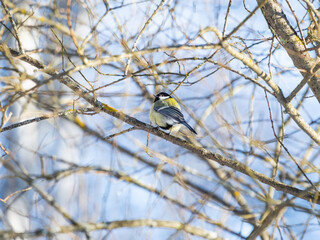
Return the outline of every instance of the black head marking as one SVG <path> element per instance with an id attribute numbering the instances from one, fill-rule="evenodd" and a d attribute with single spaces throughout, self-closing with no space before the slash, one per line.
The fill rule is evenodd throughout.
<path id="1" fill-rule="evenodd" d="M 158 93 L 155 97 L 154 102 L 158 101 L 159 100 L 161 99 L 159 98 L 166 98 L 164 97 L 171 98 L 171 96 L 165 92 L 162 92 Z"/>

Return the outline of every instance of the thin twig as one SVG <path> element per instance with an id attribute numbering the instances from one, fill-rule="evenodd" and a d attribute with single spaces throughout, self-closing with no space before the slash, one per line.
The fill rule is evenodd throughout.
<path id="1" fill-rule="evenodd" d="M 81 108 L 83 109 L 70 110 L 58 113 L 48 114 L 38 117 L 13 124 L 4 128 L 0 129 L 0 132 L 4 132 L 10 130 L 23 126 L 36 122 L 40 122 L 40 121 L 52 118 L 63 117 L 72 114 L 82 114 L 89 111 L 93 111 L 92 110 L 91 108 Z"/>
<path id="2" fill-rule="evenodd" d="M 254 10 L 239 24 L 225 37 L 223 37 L 224 42 L 225 41 L 229 39 L 229 38 L 233 36 L 233 34 L 239 30 L 245 23 L 246 22 L 253 16 L 256 12 L 257 11 L 263 6 L 264 6 L 267 1 L 268 0 L 264 0 L 262 3 L 258 4 Z"/>
<path id="3" fill-rule="evenodd" d="M 9 19 L 13 28 L 13 29 L 15 33 L 13 36 L 14 36 L 18 43 L 19 50 L 21 54 L 25 54 L 25 52 L 21 41 L 19 35 L 17 27 L 15 22 L 7 6 L 4 2 L 5 1 L 1 0 L 1 2 L 6 13 L 9 17 Z"/>
<path id="4" fill-rule="evenodd" d="M 288 149 L 286 148 L 281 139 L 277 136 L 275 131 L 274 126 L 271 109 L 270 106 L 269 102 L 266 91 L 265 93 L 265 97 L 267 102 L 269 113 L 269 115 L 271 123 L 272 130 L 275 137 L 280 144 L 287 153 L 288 155 L 295 164 L 299 170 L 310 184 L 310 185 L 314 187 L 316 193 L 319 195 L 319 192 L 317 188 L 316 187 L 307 176 L 303 170 L 295 159 L 290 153 Z"/>
<path id="5" fill-rule="evenodd" d="M 106 140 L 108 140 L 117 136 L 130 132 L 137 129 L 136 127 L 133 127 L 126 129 L 117 133 L 109 135 L 110 136 L 105 137 Z"/>
<path id="6" fill-rule="evenodd" d="M 162 7 L 165 4 L 166 0 L 161 0 L 160 4 L 157 7 L 153 13 L 146 22 L 141 30 L 138 35 L 131 49 L 131 52 L 134 52 L 141 37 L 143 33 L 146 29 L 147 27 L 151 22 L 154 17 L 157 13 Z M 129 58 L 126 64 L 124 74 L 127 75 L 129 67 L 131 62 L 131 58 Z"/>
<path id="7" fill-rule="evenodd" d="M 302 43 L 303 43 L 305 48 L 307 48 L 304 36 L 303 35 L 302 28 L 301 30 L 300 24 L 298 18 L 295 13 L 295 12 L 290 3 L 288 0 L 286 0 L 287 4 L 289 7 L 295 19 L 299 30 L 300 36 L 301 40 L 302 38 Z"/>
<path id="8" fill-rule="evenodd" d="M 222 35 L 224 38 L 225 36 L 226 29 L 227 27 L 227 23 L 231 7 L 232 3 L 232 0 L 229 0 L 229 2 L 226 14 L 223 28 Z"/>
<path id="9" fill-rule="evenodd" d="M 4 203 L 7 203 L 8 200 L 15 195 L 19 193 L 28 191 L 32 189 L 32 187 L 27 187 L 29 188 L 25 188 L 17 191 L 11 194 L 4 198 L 5 199 L 0 198 L 0 201 Z"/>

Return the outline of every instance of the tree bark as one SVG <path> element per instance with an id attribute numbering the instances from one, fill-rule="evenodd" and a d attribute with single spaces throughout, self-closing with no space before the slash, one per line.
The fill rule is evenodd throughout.
<path id="1" fill-rule="evenodd" d="M 306 50 L 304 45 L 302 41 L 296 32 L 287 19 L 279 3 L 275 0 L 257 0 L 258 5 L 265 2 L 264 6 L 261 9 L 264 16 L 268 24 L 271 29 L 276 35 L 278 39 L 292 60 L 295 67 L 300 70 L 300 72 L 304 78 L 311 77 L 308 84 L 318 101 L 320 103 L 320 76 L 319 65 L 317 59 L 312 58 Z"/>

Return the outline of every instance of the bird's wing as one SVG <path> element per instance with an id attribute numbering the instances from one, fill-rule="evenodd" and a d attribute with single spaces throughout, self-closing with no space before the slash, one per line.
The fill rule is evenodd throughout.
<path id="1" fill-rule="evenodd" d="M 155 108 L 155 111 L 165 116 L 169 117 L 173 119 L 179 123 L 183 121 L 184 121 L 184 117 L 180 110 L 178 108 L 171 106 L 164 106 L 166 107 Z"/>

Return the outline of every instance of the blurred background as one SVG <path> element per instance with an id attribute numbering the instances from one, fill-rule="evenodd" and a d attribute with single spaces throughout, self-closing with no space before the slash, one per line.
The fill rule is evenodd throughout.
<path id="1" fill-rule="evenodd" d="M 257 238 L 262 239 L 314 239 L 320 234 L 318 205 L 274 189 L 254 178 L 208 160 L 170 142 L 129 125 L 105 113 L 95 110 L 83 97 L 60 82 L 58 77 L 67 77 L 85 92 L 101 102 L 149 124 L 149 110 L 153 101 L 153 94 L 163 91 L 170 93 L 180 102 L 186 120 L 198 133 L 192 142 L 210 151 L 244 164 L 250 168 L 286 184 L 304 190 L 319 185 L 319 145 L 295 123 L 272 93 L 272 89 L 248 66 L 221 47 L 215 28 L 234 50 L 248 57 L 278 85 L 287 98 L 303 79 L 302 70 L 295 67 L 280 38 L 270 28 L 256 1 L 251 0 L 151 1 L 94 0 L 64 1 L 53 0 L 37 1 L 1 1 L 0 52 L 1 149 L 0 184 L 0 238 L 17 239 L 243 239 L 248 237 L 279 204 L 291 199 L 285 207 L 275 214 Z M 279 5 L 313 59 L 318 59 L 318 1 L 278 0 Z M 307 83 L 294 94 L 291 102 L 308 125 L 319 134 L 319 103 Z M 48 71 L 38 67 L 23 55 L 38 60 Z"/>

